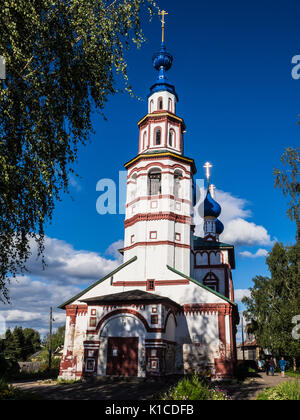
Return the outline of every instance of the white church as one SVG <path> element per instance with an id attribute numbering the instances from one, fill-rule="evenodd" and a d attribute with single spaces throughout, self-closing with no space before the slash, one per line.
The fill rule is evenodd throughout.
<path id="1" fill-rule="evenodd" d="M 239 322 L 238 308 L 234 300 L 232 271 L 235 267 L 234 247 L 218 240 L 225 227 L 218 219 L 222 209 L 215 199 L 213 187 L 210 183 L 210 165 L 206 163 L 207 179 L 207 192 L 201 206 L 204 225 L 202 237 L 195 237 L 193 219 L 195 189 L 193 177 L 197 173 L 194 160 L 184 155 L 184 133 L 186 129 L 183 119 L 175 114 L 178 98 L 175 88 L 167 79 L 166 74 L 172 65 L 173 57 L 167 52 L 163 37 L 160 51 L 153 56 L 153 64 L 158 73 L 158 78 L 150 89 L 147 115 L 138 122 L 139 132 L 139 147 L 137 156 L 124 165 L 128 172 L 124 244 L 122 265 L 106 276 L 60 306 L 66 313 L 66 328 L 64 350 L 60 368 L 60 378 L 77 379 L 93 376 L 110 376 L 164 377 L 168 375 L 198 372 L 216 378 L 232 377 L 236 361 L 236 327 Z"/>

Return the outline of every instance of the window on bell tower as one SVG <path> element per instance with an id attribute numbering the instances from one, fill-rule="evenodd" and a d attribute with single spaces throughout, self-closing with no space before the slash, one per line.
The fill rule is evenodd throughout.
<path id="1" fill-rule="evenodd" d="M 153 169 L 149 172 L 148 179 L 148 193 L 150 196 L 157 195 L 161 194 L 161 171 L 158 169 Z"/>
<path id="2" fill-rule="evenodd" d="M 158 100 L 158 110 L 163 110 L 163 100 L 164 99 L 160 98 Z"/>
<path id="3" fill-rule="evenodd" d="M 143 151 L 146 147 L 147 142 L 146 144 L 147 141 L 147 135 L 146 130 L 143 135 L 143 146 L 142 144 L 143 149 Z"/>
<path id="4" fill-rule="evenodd" d="M 154 103 L 153 98 L 150 102 L 150 113 L 152 113 L 154 109 Z"/>
<path id="5" fill-rule="evenodd" d="M 180 194 L 181 182 L 182 177 L 182 173 L 178 170 L 176 170 L 174 174 L 174 194 L 175 198 L 179 198 Z"/>
<path id="6" fill-rule="evenodd" d="M 175 147 L 175 133 L 173 129 L 170 129 L 169 134 L 169 146 L 171 147 Z"/>
<path id="7" fill-rule="evenodd" d="M 161 129 L 159 128 L 155 130 L 155 145 L 161 145 Z"/>

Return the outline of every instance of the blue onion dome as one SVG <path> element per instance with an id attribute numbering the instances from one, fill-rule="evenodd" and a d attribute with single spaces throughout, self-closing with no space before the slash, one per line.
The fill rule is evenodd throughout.
<path id="1" fill-rule="evenodd" d="M 173 56 L 167 52 L 166 47 L 164 42 L 162 42 L 160 50 L 154 54 L 152 60 L 154 68 L 159 72 L 157 79 L 154 85 L 150 89 L 151 93 L 149 94 L 151 95 L 156 92 L 163 91 L 167 91 L 177 96 L 174 85 L 169 82 L 167 78 L 166 73 L 172 66 L 173 60 Z"/>
<path id="2" fill-rule="evenodd" d="M 154 54 L 152 59 L 154 68 L 159 71 L 162 67 L 165 71 L 167 71 L 171 68 L 173 61 L 173 56 L 166 51 L 166 47 L 164 43 L 163 44 L 162 42 L 160 51 Z"/>
<path id="3" fill-rule="evenodd" d="M 224 226 L 222 222 L 218 219 L 217 219 L 215 223 L 216 230 L 216 234 L 219 235 L 221 235 L 222 234 L 224 230 Z"/>
<path id="4" fill-rule="evenodd" d="M 204 217 L 212 217 L 217 218 L 220 216 L 221 212 L 221 206 L 213 199 L 209 190 L 208 191 L 206 197 L 204 201 Z"/>

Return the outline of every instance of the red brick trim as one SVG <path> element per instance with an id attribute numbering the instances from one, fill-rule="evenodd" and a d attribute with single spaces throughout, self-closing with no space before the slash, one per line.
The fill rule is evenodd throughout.
<path id="1" fill-rule="evenodd" d="M 218 315 L 219 337 L 219 338 L 221 342 L 224 346 L 224 351 L 226 356 L 226 335 L 225 318 L 225 314 L 221 312 L 219 312 Z"/>
<path id="2" fill-rule="evenodd" d="M 118 309 L 111 312 L 105 315 L 99 322 L 97 326 L 96 330 L 91 331 L 87 331 L 87 334 L 99 334 L 101 327 L 105 321 L 114 316 L 121 314 L 129 314 L 133 315 L 139 319 L 143 324 L 144 325 L 147 332 L 154 333 L 160 333 L 165 332 L 164 328 L 151 328 L 148 323 L 146 319 L 138 312 L 132 309 L 129 309 L 125 308 L 123 309 Z"/>
<path id="3" fill-rule="evenodd" d="M 143 201 L 156 199 L 167 199 L 176 200 L 177 202 L 184 203 L 190 205 L 192 204 L 191 201 L 183 199 L 177 198 L 173 195 L 159 195 L 155 196 L 146 196 L 137 198 L 131 202 L 127 204 L 126 205 L 127 208 L 134 204 L 135 204 L 140 201 Z"/>
<path id="4" fill-rule="evenodd" d="M 216 304 L 211 303 L 213 304 L 187 304 L 183 305 L 184 314 L 185 313 L 194 313 L 198 314 L 207 313 L 213 313 L 217 314 L 228 315 L 233 312 L 232 311 L 232 306 L 230 305 L 219 303 L 221 304 L 215 303 Z"/>
<path id="5" fill-rule="evenodd" d="M 182 163 L 177 162 L 171 165 L 172 164 L 165 164 L 161 162 L 156 160 L 156 159 L 163 160 L 172 160 L 172 156 L 168 157 L 159 157 L 155 158 L 154 156 L 151 156 L 151 162 L 146 165 L 147 166 L 133 168 L 128 174 L 127 179 L 129 180 L 131 177 L 133 172 L 137 172 L 148 171 L 153 165 L 158 166 L 162 168 L 163 169 L 170 169 L 173 171 L 177 170 L 175 169 L 180 169 L 189 177 L 185 179 L 191 179 L 191 175 L 192 175 L 191 171 L 186 168 Z M 140 157 L 139 161 L 148 161 L 149 159 L 150 158 L 144 157 Z M 189 166 L 189 163 L 186 163 L 187 166 Z"/>
<path id="6" fill-rule="evenodd" d="M 76 316 L 79 315 L 86 315 L 88 310 L 88 309 L 87 305 L 67 305 L 66 308 L 66 316 L 69 316 L 70 318 L 70 325 L 75 325 L 76 321 Z"/>
<path id="7" fill-rule="evenodd" d="M 157 242 L 151 241 L 153 242 L 138 242 L 129 246 L 125 248 L 124 247 L 124 251 L 127 251 L 132 249 L 138 246 L 152 246 L 165 245 L 172 246 L 180 248 L 190 249 L 190 245 L 177 243 L 176 242 L 168 241 L 155 241 Z"/>
<path id="8" fill-rule="evenodd" d="M 139 287 L 146 287 L 147 283 L 146 281 L 121 281 L 117 282 L 113 282 L 112 286 L 119 287 L 130 287 L 134 286 Z"/>
<path id="9" fill-rule="evenodd" d="M 176 223 L 186 224 L 190 225 L 191 223 L 191 218 L 192 217 L 179 215 L 172 212 L 168 212 L 162 213 L 164 212 L 161 212 L 157 213 L 150 213 L 138 214 L 129 219 L 125 220 L 124 225 L 125 223 L 125 228 L 127 228 L 135 224 L 136 223 L 146 221 L 152 221 L 167 220 L 172 221 Z"/>
<path id="10" fill-rule="evenodd" d="M 169 286 L 186 285 L 190 284 L 190 281 L 185 279 L 181 279 L 177 280 L 155 280 L 155 286 Z M 121 281 L 117 282 L 114 282 L 112 285 L 116 287 L 144 287 L 148 286 L 146 281 L 137 282 L 139 281 Z"/>
<path id="11" fill-rule="evenodd" d="M 155 286 L 167 286 L 186 285 L 190 284 L 190 281 L 186 279 L 181 279 L 177 280 L 156 280 L 155 284 L 157 285 Z"/>

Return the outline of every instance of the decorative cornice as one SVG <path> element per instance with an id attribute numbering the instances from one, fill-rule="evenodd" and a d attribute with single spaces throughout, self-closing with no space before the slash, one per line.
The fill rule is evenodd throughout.
<path id="1" fill-rule="evenodd" d="M 180 161 L 185 163 L 191 166 L 192 172 L 194 175 L 197 172 L 194 160 L 193 159 L 170 152 L 163 152 L 161 153 L 149 153 L 141 154 L 136 157 L 124 165 L 124 166 L 127 170 L 134 164 L 142 160 L 172 159 Z"/>
<path id="2" fill-rule="evenodd" d="M 124 248 L 124 251 L 127 251 L 139 246 L 154 246 L 163 245 L 174 246 L 174 247 L 190 249 L 191 248 L 190 245 L 186 244 L 177 243 L 172 241 L 150 241 L 146 242 L 138 242 L 133 244 L 129 246 Z"/>
<path id="3" fill-rule="evenodd" d="M 168 112 L 152 112 L 154 113 L 149 113 L 145 116 L 138 122 L 138 126 L 141 126 L 146 121 L 150 119 L 156 120 L 162 118 L 162 117 L 169 118 L 170 118 L 177 121 L 183 125 L 183 128 L 185 131 L 186 127 L 183 119 L 179 117 L 172 113 Z"/>
<path id="4" fill-rule="evenodd" d="M 228 304 L 184 304 L 183 307 L 184 313 L 200 314 L 205 313 L 209 313 L 225 315 L 231 315 L 232 313 L 232 306 Z"/>
<path id="5" fill-rule="evenodd" d="M 156 213 L 138 214 L 124 222 L 125 226 L 125 228 L 129 227 L 135 224 L 136 223 L 146 221 L 153 221 L 168 220 L 177 223 L 186 224 L 190 225 L 191 223 L 191 217 L 179 215 L 172 212 L 168 212 L 166 213 L 160 212 L 162 213 Z"/>
<path id="6" fill-rule="evenodd" d="M 173 195 L 167 195 L 163 194 L 165 195 L 151 196 L 147 196 L 139 197 L 135 199 L 127 204 L 126 203 L 126 208 L 130 207 L 131 205 L 135 204 L 140 201 L 145 201 L 166 199 L 175 200 L 180 203 L 191 205 L 193 203 L 189 200 L 178 198 Z"/>

